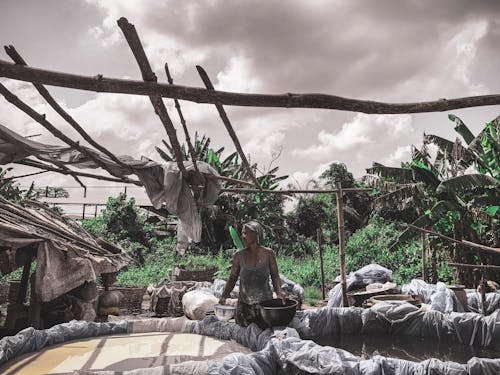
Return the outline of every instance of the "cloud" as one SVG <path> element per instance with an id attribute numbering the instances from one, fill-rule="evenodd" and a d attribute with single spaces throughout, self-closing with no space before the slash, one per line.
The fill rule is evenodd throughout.
<path id="1" fill-rule="evenodd" d="M 411 160 L 411 148 L 410 144 L 405 146 L 400 146 L 392 153 L 385 159 L 385 164 L 388 166 L 392 166 L 399 167 L 401 163 L 402 162 Z"/>
<path id="2" fill-rule="evenodd" d="M 374 115 L 358 114 L 349 122 L 343 124 L 339 132 L 330 132 L 325 130 L 321 130 L 317 137 L 319 143 L 310 146 L 304 149 L 296 149 L 291 152 L 299 156 L 307 156 L 315 160 L 321 160 L 333 155 L 338 155 L 344 153 L 349 154 L 351 158 L 359 157 L 366 152 L 369 152 L 372 145 L 378 148 L 382 143 L 389 144 L 399 139 L 403 134 L 412 132 L 411 119 L 411 115 Z"/>

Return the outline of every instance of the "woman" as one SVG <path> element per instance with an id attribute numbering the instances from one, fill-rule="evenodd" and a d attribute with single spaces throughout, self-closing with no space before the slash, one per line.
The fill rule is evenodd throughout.
<path id="1" fill-rule="evenodd" d="M 256 221 L 251 221 L 243 225 L 242 234 L 242 238 L 245 248 L 235 253 L 232 260 L 231 274 L 219 301 L 220 304 L 225 304 L 225 300 L 229 296 L 235 285 L 238 278 L 240 278 L 238 304 L 237 304 L 235 317 L 236 323 L 242 326 L 247 326 L 253 322 L 263 328 L 267 327 L 260 314 L 259 303 L 273 298 L 272 292 L 269 283 L 269 277 L 271 277 L 274 290 L 278 298 L 285 304 L 285 297 L 281 290 L 281 285 L 276 258 L 273 251 L 260 245 L 263 235 L 262 226 Z"/>

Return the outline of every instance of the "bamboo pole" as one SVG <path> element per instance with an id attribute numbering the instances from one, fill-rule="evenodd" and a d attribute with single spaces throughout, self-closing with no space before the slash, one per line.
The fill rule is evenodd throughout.
<path id="1" fill-rule="evenodd" d="M 322 291 L 322 299 L 324 300 L 326 299 L 325 288 L 324 264 L 323 258 L 322 233 L 320 228 L 318 228 L 317 231 L 317 241 L 319 250 L 320 260 L 321 275 Z"/>
<path id="2" fill-rule="evenodd" d="M 124 35 L 131 50 L 138 64 L 144 81 L 152 83 L 157 83 L 157 78 L 152 70 L 134 25 L 128 22 L 128 21 L 125 17 L 121 17 L 117 22 Z M 186 172 L 183 162 L 184 159 L 179 142 L 176 135 L 176 130 L 168 114 L 168 112 L 161 96 L 156 94 L 151 94 L 149 97 L 155 111 L 162 123 L 168 136 L 173 149 L 175 158 L 179 169 L 184 176 Z"/>
<path id="3" fill-rule="evenodd" d="M 76 121 L 73 117 L 66 112 L 55 100 L 44 86 L 40 84 L 32 83 L 40 94 L 54 110 L 78 132 L 88 143 L 106 155 L 121 167 L 133 173 L 133 171 L 131 167 L 124 163 L 108 150 L 92 139 Z M 6 52 L 16 64 L 27 66 L 27 64 L 14 47 L 11 45 L 9 46 L 4 46 Z M 117 177 L 112 170 L 102 163 L 103 168 L 109 173 Z"/>
<path id="4" fill-rule="evenodd" d="M 409 227 L 414 229 L 434 235 L 465 246 L 485 252 L 487 252 L 495 254 L 500 254 L 500 248 L 494 248 L 470 242 L 471 241 L 461 240 L 457 240 L 441 234 L 436 232 L 431 231 L 426 229 L 415 226 L 411 224 L 407 224 Z"/>
<path id="5" fill-rule="evenodd" d="M 23 81 L 90 91 L 130 94 L 147 96 L 154 95 L 199 103 L 216 104 L 235 106 L 266 107 L 297 108 L 319 108 L 376 114 L 400 114 L 413 113 L 440 112 L 463 108 L 496 105 L 500 105 L 500 94 L 466 97 L 423 102 L 405 103 L 389 103 L 366 100 L 360 100 L 325 94 L 304 94 L 290 93 L 273 95 L 261 94 L 252 94 L 218 91 L 208 91 L 204 88 L 161 84 L 154 82 L 148 82 L 110 78 L 106 78 L 99 74 L 93 77 L 52 71 L 22 66 L 0 60 L 0 76 Z"/>
<path id="6" fill-rule="evenodd" d="M 345 252 L 345 231 L 343 209 L 343 199 L 341 182 L 339 181 L 337 184 L 336 198 L 337 202 L 337 218 L 338 224 L 339 246 L 340 270 L 342 293 L 342 299 L 344 308 L 349 306 L 347 297 L 346 282 L 346 275 Z"/>
<path id="7" fill-rule="evenodd" d="M 82 172 L 78 172 L 68 169 L 60 169 L 32 160 L 28 159 L 24 159 L 16 162 L 15 163 L 45 170 L 57 172 L 63 174 L 70 175 L 74 177 L 76 176 L 92 178 L 99 180 L 111 181 L 115 182 L 130 183 L 134 184 L 138 186 L 143 186 L 141 182 L 137 180 L 132 180 L 128 179 L 126 180 L 118 178 L 96 175 L 88 173 Z"/>
<path id="8" fill-rule="evenodd" d="M 460 268 L 466 268 L 479 269 L 483 269 L 500 270 L 500 266 L 494 265 L 482 265 L 468 264 L 458 263 L 448 262 L 447 264 L 450 266 Z"/>
<path id="9" fill-rule="evenodd" d="M 98 165 L 113 175 L 115 175 L 109 169 L 106 164 L 96 157 L 93 153 L 89 152 L 78 143 L 68 137 L 48 121 L 45 116 L 37 112 L 11 92 L 4 85 L 0 83 L 0 93 L 12 104 L 24 112 L 34 120 L 38 122 L 56 137 L 92 160 Z M 81 182 L 77 180 L 83 187 L 85 186 Z M 64 168 L 60 165 L 61 168 Z"/>
<path id="10" fill-rule="evenodd" d="M 222 192 L 243 193 L 260 193 L 283 194 L 319 194 L 332 193 L 336 193 L 339 191 L 336 189 L 314 190 L 301 190 L 297 189 L 279 190 L 270 190 L 266 189 L 260 190 L 255 189 L 237 188 L 225 188 L 221 190 Z M 371 189 L 345 188 L 347 189 L 342 189 L 342 192 L 365 191 L 371 191 Z"/>
<path id="11" fill-rule="evenodd" d="M 230 182 L 234 183 L 241 184 L 254 187 L 254 184 L 247 181 L 231 178 L 223 176 L 219 176 L 203 173 L 204 177 L 208 178 L 209 179 L 215 179 L 223 181 Z M 260 190 L 256 190 L 256 192 L 261 192 Z"/>
<path id="12" fill-rule="evenodd" d="M 244 153 L 238 138 L 235 132 L 223 107 L 220 103 L 215 103 L 215 106 L 218 112 L 220 117 L 226 128 L 231 138 L 242 161 L 242 163 L 246 168 L 248 172 L 256 187 L 260 190 L 262 189 Z M 200 76 L 206 87 L 208 91 L 214 91 L 214 87 L 211 81 L 206 72 L 201 66 L 197 65 L 196 67 Z"/>

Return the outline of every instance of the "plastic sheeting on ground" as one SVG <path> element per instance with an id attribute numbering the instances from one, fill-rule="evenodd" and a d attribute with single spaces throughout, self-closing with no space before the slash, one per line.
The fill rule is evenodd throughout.
<path id="1" fill-rule="evenodd" d="M 473 312 L 482 313 L 482 299 L 481 294 L 474 289 L 466 289 L 466 292 L 468 304 L 468 309 Z M 487 314 L 491 314 L 494 311 L 500 309 L 500 291 L 486 293 L 486 308 Z"/>
<path id="2" fill-rule="evenodd" d="M 219 321 L 213 316 L 208 316 L 202 321 L 190 321 L 185 318 L 138 321 L 121 322 L 119 328 L 128 332 L 140 332 L 173 330 L 204 335 L 226 340 L 233 340 L 255 351 L 249 354 L 233 353 L 220 360 L 210 360 L 199 363 L 181 363 L 176 368 L 166 366 L 133 370 L 125 372 L 99 371 L 78 371 L 80 375 L 89 374 L 112 375 L 122 374 L 133 375 L 206 373 L 213 374 L 337 374 L 366 375 L 446 374 L 450 375 L 481 374 L 491 375 L 500 373 L 500 359 L 471 358 L 466 364 L 440 361 L 433 359 L 417 362 L 379 356 L 364 361 L 344 350 L 320 345 L 305 339 L 328 335 L 359 333 L 378 333 L 419 337 L 431 337 L 441 340 L 453 340 L 469 345 L 491 346 L 500 349 L 500 310 L 487 317 L 472 313 L 454 313 L 444 314 L 437 311 L 423 311 L 405 302 L 397 303 L 380 303 L 370 309 L 352 308 L 325 308 L 298 312 L 290 327 L 281 330 L 261 329 L 253 323 L 248 327 L 241 327 L 233 323 Z M 77 322 L 86 325 L 102 326 L 109 323 L 95 323 Z M 30 346 L 28 350 L 40 350 Z M 79 329 L 86 335 L 86 329 Z"/>
<path id="3" fill-rule="evenodd" d="M 370 264 L 358 270 L 349 274 L 346 279 L 346 290 L 350 291 L 358 287 L 363 287 L 370 284 L 377 283 L 383 284 L 392 281 L 392 271 L 377 264 Z M 337 284 L 328 294 L 328 307 L 342 307 L 342 289 L 341 284 Z"/>
<path id="4" fill-rule="evenodd" d="M 371 309 L 353 308 L 325 308 L 298 312 L 290 325 L 297 330 L 302 338 L 312 338 L 326 335 L 351 334 L 355 333 L 397 335 L 434 338 L 440 340 L 450 340 L 467 345 L 490 346 L 500 348 L 500 309 L 488 316 L 472 313 L 452 313 L 446 314 L 435 311 L 424 311 L 408 303 L 400 302 L 387 302 L 376 304 Z"/>

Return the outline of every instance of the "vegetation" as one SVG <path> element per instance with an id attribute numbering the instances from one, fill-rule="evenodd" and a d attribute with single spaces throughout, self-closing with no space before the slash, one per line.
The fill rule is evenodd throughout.
<path id="1" fill-rule="evenodd" d="M 346 248 L 347 272 L 354 271 L 369 263 L 377 263 L 392 270 L 395 281 L 400 284 L 421 276 L 421 236 L 404 224 L 408 223 L 453 237 L 495 247 L 500 245 L 500 117 L 488 123 L 480 134 L 475 137 L 458 117 L 449 115 L 462 139 L 451 141 L 432 135 L 425 135 L 422 148 L 413 147 L 412 159 L 396 168 L 375 163 L 363 181 L 356 181 L 344 164 L 332 163 L 314 183 L 317 187 L 334 187 L 340 182 L 344 188 L 372 186 L 372 192 L 348 192 L 344 194 L 344 212 L 347 237 Z M 228 229 L 231 225 L 239 232 L 241 223 L 254 218 L 266 226 L 266 245 L 276 250 L 280 272 L 292 280 L 306 287 L 306 297 L 311 304 L 319 298 L 318 290 L 321 286 L 318 247 L 316 241 L 317 229 L 324 235 L 324 264 L 327 281 L 333 280 L 338 275 L 338 257 L 337 210 L 335 194 L 320 194 L 300 196 L 294 210 L 284 214 L 284 196 L 269 194 L 233 194 L 223 193 L 213 207 L 202 209 L 203 240 L 183 258 L 177 257 L 175 250 L 175 235 L 160 239 L 154 228 L 136 206 L 134 199 L 123 194 L 108 199 L 106 208 L 99 216 L 83 222 L 84 227 L 94 234 L 120 244 L 138 263 L 119 275 L 118 283 L 124 285 L 145 285 L 169 278 L 175 265 L 183 265 L 189 268 L 217 267 L 219 278 L 227 279 L 234 245 Z M 478 253 L 449 243 L 436 237 L 428 237 L 429 257 L 426 273 L 431 275 L 432 281 L 459 282 L 472 286 L 472 275 L 466 271 L 455 272 L 446 265 L 450 261 L 465 263 L 498 263 L 498 257 Z M 224 148 L 212 149 L 210 138 L 196 135 L 194 141 L 196 159 L 210 164 L 220 175 L 243 180 L 251 180 L 236 153 L 224 156 Z M 0 168 L 0 195 L 17 202 L 44 193 L 32 187 L 27 191 L 22 191 Z M 270 166 L 261 172 L 255 163 L 253 167 L 263 188 L 276 189 L 280 181 L 287 177 L 278 175 L 278 167 Z M 164 148 L 156 148 L 165 161 L 172 161 L 172 148 L 164 141 Z M 183 145 L 184 159 L 189 162 L 191 156 Z M 64 192 L 54 189 L 50 194 L 62 196 Z M 200 178 L 193 172 L 188 179 Z M 435 153 L 431 152 L 431 144 L 438 149 Z M 193 191 L 196 199 L 199 192 Z"/>
<path id="2" fill-rule="evenodd" d="M 473 242 L 490 246 L 498 246 L 500 232 L 497 224 L 500 218 L 498 206 L 500 199 L 500 182 L 498 175 L 500 162 L 500 117 L 486 124 L 484 129 L 478 136 L 474 136 L 457 116 L 448 116 L 456 125 L 455 130 L 462 136 L 468 147 L 463 146 L 458 137 L 454 142 L 432 135 L 425 135 L 423 147 L 419 150 L 414 147 L 411 161 L 403 164 L 400 168 L 387 167 L 377 163 L 368 171 L 380 176 L 375 185 L 388 193 L 377 196 L 374 204 L 380 208 L 389 206 L 404 211 L 413 211 L 412 219 L 408 221 L 415 226 L 436 231 L 459 240 L 466 239 Z M 498 263 L 498 256 L 475 252 L 438 238 L 431 238 L 430 243 L 432 249 L 433 281 L 439 277 L 435 263 L 439 255 L 435 251 L 446 251 L 448 259 L 456 262 L 472 264 L 482 262 L 493 264 Z M 470 269 L 457 269 L 455 277 L 461 283 L 471 285 L 475 277 Z M 418 234 L 414 229 L 408 228 L 401 233 L 396 244 L 400 243 Z M 438 147 L 436 155 L 432 158 L 427 147 L 431 143 Z"/>

